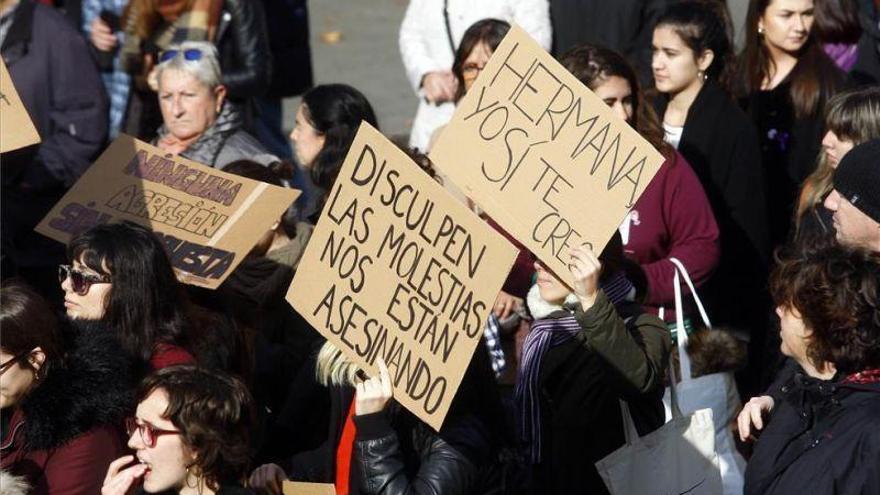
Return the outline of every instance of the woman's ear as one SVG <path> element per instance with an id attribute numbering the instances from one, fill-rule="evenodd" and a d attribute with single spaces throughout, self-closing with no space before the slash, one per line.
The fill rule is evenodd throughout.
<path id="1" fill-rule="evenodd" d="M 28 361 L 30 366 L 37 372 L 39 372 L 46 360 L 46 355 L 42 349 L 42 348 L 38 346 L 32 350 L 28 357 Z"/>
<path id="2" fill-rule="evenodd" d="M 214 90 L 215 101 L 215 105 L 216 113 L 218 114 L 221 112 L 225 99 L 227 92 L 225 86 L 221 84 L 217 86 Z"/>
<path id="3" fill-rule="evenodd" d="M 697 61 L 697 64 L 700 71 L 706 72 L 712 64 L 714 60 L 714 52 L 708 49 L 703 51 Z"/>

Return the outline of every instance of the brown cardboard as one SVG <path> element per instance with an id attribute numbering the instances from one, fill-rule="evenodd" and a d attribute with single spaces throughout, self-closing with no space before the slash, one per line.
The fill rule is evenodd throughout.
<path id="1" fill-rule="evenodd" d="M 130 220 L 145 226 L 159 234 L 165 244 L 180 282 L 213 289 L 220 285 L 259 240 L 279 219 L 282 214 L 299 195 L 300 191 L 271 185 L 224 172 L 178 156 L 167 154 L 158 148 L 125 135 L 120 135 L 53 208 L 34 230 L 66 244 L 73 236 L 98 224 L 114 221 Z"/>
<path id="2" fill-rule="evenodd" d="M 481 336 L 496 297 L 518 253 L 512 245 L 411 161 L 409 157 L 368 124 L 363 122 L 347 156 L 287 294 L 287 299 L 316 329 L 362 368 L 375 375 L 375 357 L 383 356 L 392 378 L 396 400 L 438 431 Z"/>
<path id="3" fill-rule="evenodd" d="M 501 226 L 527 247 L 566 283 L 573 284 L 568 266 L 570 247 L 589 244 L 598 255 L 664 161 L 663 156 L 624 121 L 614 116 L 605 103 L 568 72 L 520 28 L 514 25 L 465 97 L 459 104 L 451 121 L 440 134 L 430 155 L 435 165 Z"/>
<path id="4" fill-rule="evenodd" d="M 40 142 L 40 137 L 25 107 L 16 90 L 4 61 L 0 57 L 0 152 L 11 151 L 35 144 Z"/>
<path id="5" fill-rule="evenodd" d="M 323 483 L 314 483 L 290 481 L 283 481 L 282 491 L 284 495 L 336 495 L 335 487 L 333 484 Z"/>

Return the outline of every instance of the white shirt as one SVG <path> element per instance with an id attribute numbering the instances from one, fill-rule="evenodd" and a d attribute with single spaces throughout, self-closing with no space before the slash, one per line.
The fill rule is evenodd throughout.
<path id="1" fill-rule="evenodd" d="M 451 49 L 443 14 L 444 0 L 410 0 L 399 32 L 399 47 L 408 78 L 420 102 L 410 135 L 410 146 L 426 151 L 434 130 L 450 120 L 455 106 L 451 103 L 435 105 L 424 100 L 420 83 L 426 73 L 441 70 L 450 70 L 454 61 L 454 54 Z M 473 23 L 486 18 L 494 18 L 517 24 L 532 36 L 544 49 L 549 49 L 552 39 L 548 0 L 447 0 L 450 30 L 456 48 L 464 33 Z"/>
<path id="2" fill-rule="evenodd" d="M 663 125 L 664 135 L 664 140 L 669 144 L 678 150 L 679 145 L 683 132 L 684 126 L 672 126 L 664 122 Z"/>

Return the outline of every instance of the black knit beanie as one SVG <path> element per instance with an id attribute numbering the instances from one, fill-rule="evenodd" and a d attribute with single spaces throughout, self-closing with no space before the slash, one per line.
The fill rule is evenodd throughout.
<path id="1" fill-rule="evenodd" d="M 843 157 L 834 173 L 833 181 L 836 191 L 854 206 L 880 224 L 880 139 L 875 139 L 856 146 Z"/>

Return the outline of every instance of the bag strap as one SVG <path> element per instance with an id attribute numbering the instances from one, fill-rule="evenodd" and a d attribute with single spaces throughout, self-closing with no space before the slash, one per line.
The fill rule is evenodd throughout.
<path id="1" fill-rule="evenodd" d="M 692 375 L 691 362 L 686 350 L 688 341 L 688 338 L 684 322 L 683 307 L 681 284 L 681 278 L 684 278 L 685 282 L 690 290 L 704 324 L 709 329 L 711 329 L 711 323 L 700 299 L 697 293 L 694 285 L 684 265 L 676 258 L 669 258 L 675 267 L 675 272 L 673 281 L 675 300 L 676 322 L 676 331 L 679 356 L 679 366 L 682 383 L 692 380 Z"/>
<path id="2" fill-rule="evenodd" d="M 687 285 L 696 304 L 702 320 L 707 329 L 711 329 L 712 327 L 710 320 L 702 302 L 697 292 L 690 276 L 682 262 L 674 257 L 669 260 L 676 266 L 677 272 L 681 273 Z"/>
<path id="3" fill-rule="evenodd" d="M 639 435 L 636 427 L 631 415 L 627 402 L 619 398 L 625 440 L 626 445 L 632 445 L 638 441 Z"/>
<path id="4" fill-rule="evenodd" d="M 456 52 L 455 44 L 452 35 L 448 9 L 448 0 L 444 0 L 443 5 L 443 14 L 448 43 L 452 52 L 453 59 L 455 58 Z"/>

